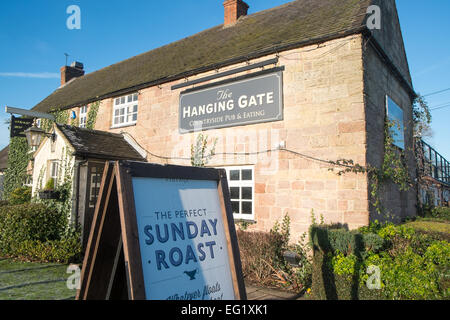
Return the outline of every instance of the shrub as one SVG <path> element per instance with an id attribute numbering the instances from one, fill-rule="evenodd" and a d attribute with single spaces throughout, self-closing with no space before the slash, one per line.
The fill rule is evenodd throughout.
<path id="1" fill-rule="evenodd" d="M 9 198 L 9 204 L 14 205 L 16 205 L 28 203 L 31 201 L 32 192 L 32 188 L 24 186 L 24 187 L 17 188 L 10 193 Z"/>
<path id="2" fill-rule="evenodd" d="M 65 239 L 59 240 L 52 240 L 43 242 L 38 240 L 27 240 L 19 243 L 15 243 L 13 247 L 14 256 L 18 257 L 22 260 L 44 262 L 54 262 L 67 264 L 70 263 L 77 263 L 81 261 L 81 244 L 79 236 L 75 234 Z"/>
<path id="3" fill-rule="evenodd" d="M 431 212 L 431 216 L 434 218 L 441 219 L 447 221 L 449 221 L 450 219 L 450 207 L 434 207 Z"/>
<path id="4" fill-rule="evenodd" d="M 297 244 L 293 245 L 289 244 L 290 238 L 290 218 L 286 214 L 281 223 L 276 222 L 274 226 L 269 233 L 261 232 L 249 232 L 240 230 L 237 232 L 238 236 L 242 265 L 244 276 L 248 281 L 265 285 L 281 287 L 297 292 L 304 291 L 310 287 L 311 283 L 312 265 L 308 255 L 309 248 L 304 235 Z M 300 257 L 298 266 L 292 266 L 287 263 L 284 257 L 285 251 L 293 251 Z"/>
<path id="5" fill-rule="evenodd" d="M 81 250 L 79 246 L 80 238 L 78 233 L 65 235 L 65 220 L 59 212 L 42 204 L 29 203 L 20 205 L 0 207 L 0 256 L 11 257 L 28 260 L 44 262 L 67 262 L 79 259 Z"/>
<path id="6" fill-rule="evenodd" d="M 270 266 L 275 266 L 282 257 L 279 249 L 282 244 L 282 238 L 278 235 L 274 233 L 256 232 L 251 232 L 238 230 L 237 233 L 244 277 L 251 282 L 262 284 L 273 284 L 273 280 L 272 276 L 273 272 Z"/>
<path id="7" fill-rule="evenodd" d="M 441 241 L 434 235 L 415 232 L 412 228 L 390 224 L 382 225 L 376 222 L 357 231 L 336 230 L 325 226 L 312 226 L 311 231 L 311 240 L 313 244 L 314 252 L 313 283 L 313 296 L 318 299 L 447 299 L 449 295 L 449 281 L 447 275 L 450 268 L 450 244 L 446 241 Z M 369 275 L 365 272 L 369 266 L 377 266 L 381 273 L 381 290 L 369 290 L 366 285 Z M 358 247 L 362 250 L 353 250 Z"/>
<path id="8" fill-rule="evenodd" d="M 55 186 L 55 180 L 52 178 L 50 178 L 45 185 L 44 190 L 54 190 Z"/>

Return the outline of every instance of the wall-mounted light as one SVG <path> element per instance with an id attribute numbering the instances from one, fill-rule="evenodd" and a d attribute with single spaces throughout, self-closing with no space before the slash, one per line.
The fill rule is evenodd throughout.
<path id="1" fill-rule="evenodd" d="M 51 138 L 52 142 L 55 142 L 56 138 L 56 136 L 55 132 L 51 133 L 52 134 L 47 133 L 43 130 L 35 126 L 33 126 L 28 129 L 24 131 L 25 134 L 29 145 L 33 150 L 38 148 L 41 142 L 43 137 L 46 136 Z"/>

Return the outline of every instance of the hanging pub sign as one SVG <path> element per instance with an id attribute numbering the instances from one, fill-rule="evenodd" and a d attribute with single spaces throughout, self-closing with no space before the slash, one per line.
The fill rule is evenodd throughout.
<path id="1" fill-rule="evenodd" d="M 11 117 L 10 132 L 10 138 L 19 137 L 26 137 L 24 133 L 27 129 L 28 129 L 33 125 L 34 119 L 18 118 L 12 115 Z"/>
<path id="2" fill-rule="evenodd" d="M 246 299 L 238 246 L 229 197 L 225 170 L 216 169 L 158 165 L 146 163 L 122 161 L 106 164 L 83 264 L 80 289 L 76 295 L 79 300 L 99 299 L 164 300 L 225 300 Z"/>
<path id="3" fill-rule="evenodd" d="M 283 120 L 283 101 L 282 78 L 282 68 L 275 68 L 279 71 L 266 71 L 257 73 L 257 75 L 245 76 L 232 80 L 226 80 L 216 85 L 195 89 L 188 90 L 180 94 L 179 121 L 179 129 L 180 133 L 186 133 L 198 130 L 205 130 L 267 122 Z"/>

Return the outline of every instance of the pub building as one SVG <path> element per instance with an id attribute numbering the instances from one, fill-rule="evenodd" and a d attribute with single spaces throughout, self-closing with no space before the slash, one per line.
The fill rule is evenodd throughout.
<path id="1" fill-rule="evenodd" d="M 394 0 L 297 0 L 278 7 L 248 15 L 249 5 L 240 0 L 225 0 L 224 5 L 224 23 L 194 35 L 85 75 L 82 63 L 61 67 L 61 86 L 32 109 L 37 112 L 48 113 L 55 110 L 69 112 L 72 124 L 56 124 L 35 153 L 33 166 L 33 193 L 41 191 L 49 177 L 61 182 L 62 166 L 70 165 L 73 188 L 73 219 L 84 225 L 85 239 L 93 213 L 105 161 L 127 159 L 163 164 L 191 165 L 191 150 L 201 132 L 208 140 L 206 154 L 214 148 L 215 154 L 208 158 L 206 166 L 226 169 L 235 221 L 249 222 L 249 230 L 267 231 L 287 213 L 291 220 L 291 232 L 294 241 L 310 227 L 312 211 L 318 217 L 322 215 L 326 223 L 342 223 L 352 229 L 367 225 L 372 220 L 381 218 L 371 204 L 368 175 L 348 173 L 339 176 L 328 161 L 347 159 L 364 166 L 368 164 L 379 166 L 383 160 L 385 119 L 396 120 L 401 124 L 395 135 L 395 146 L 405 151 L 411 178 L 415 178 L 412 144 L 412 102 L 415 97 Z M 399 220 L 416 214 L 416 194 L 414 190 L 402 192 L 394 184 L 385 186 L 382 197 L 384 206 Z M 88 122 L 92 124 L 94 130 L 86 128 Z"/>

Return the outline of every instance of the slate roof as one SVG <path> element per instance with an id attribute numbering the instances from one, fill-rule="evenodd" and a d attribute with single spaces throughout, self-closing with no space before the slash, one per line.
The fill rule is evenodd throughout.
<path id="1" fill-rule="evenodd" d="M 9 145 L 0 151 L 0 171 L 4 171 L 8 166 L 8 161 Z"/>
<path id="2" fill-rule="evenodd" d="M 57 125 L 58 129 L 63 133 L 75 150 L 75 155 L 84 157 L 105 159 L 112 160 L 127 160 L 146 161 L 125 139 L 123 135 L 102 131 L 85 129 L 67 125 Z"/>
<path id="3" fill-rule="evenodd" d="M 97 71 L 75 79 L 57 90 L 32 109 L 41 112 L 80 106 L 92 102 L 158 84 L 183 78 L 187 76 L 233 64 L 280 51 L 361 32 L 365 28 L 366 10 L 373 0 L 298 0 L 287 4 L 240 18 L 234 26 L 225 28 L 220 25 L 184 39 L 131 58 Z"/>

